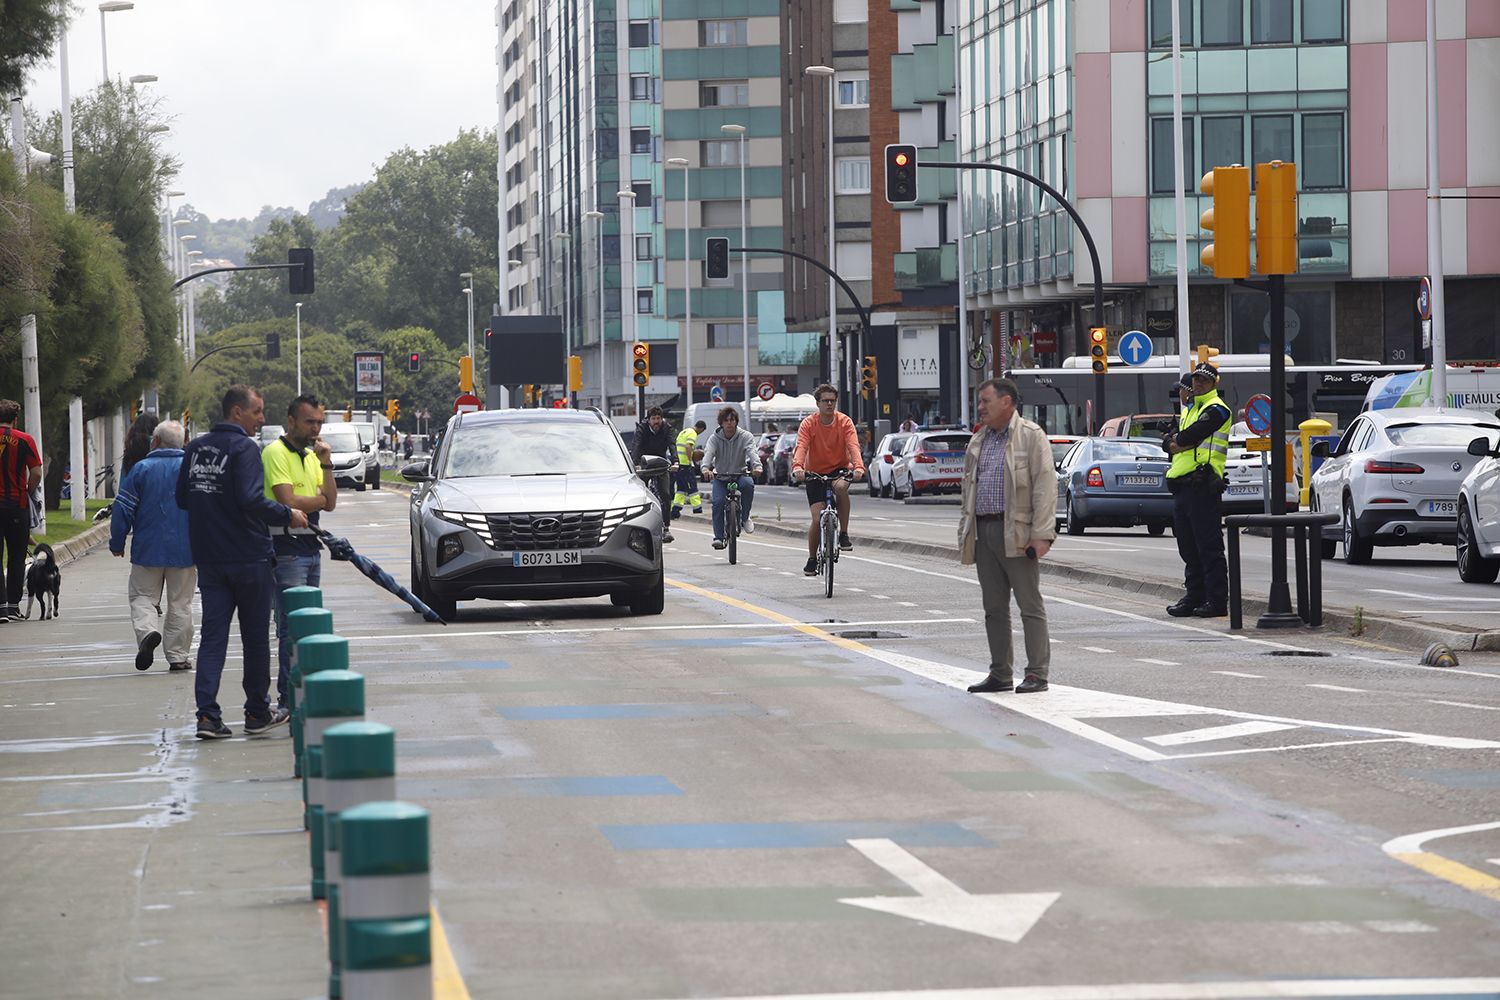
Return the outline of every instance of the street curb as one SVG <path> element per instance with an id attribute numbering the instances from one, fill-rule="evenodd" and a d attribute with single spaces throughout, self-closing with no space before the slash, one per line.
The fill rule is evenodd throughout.
<path id="1" fill-rule="evenodd" d="M 102 522 L 73 537 L 54 546 L 53 551 L 59 566 L 65 565 L 83 556 L 94 548 L 106 543 L 109 537 L 111 526 L 109 522 Z"/>
<path id="2" fill-rule="evenodd" d="M 1324 625 L 1318 629 L 1304 627 L 1282 630 L 1256 630 L 1253 623 L 1268 608 L 1264 600 L 1244 599 L 1242 605 L 1244 619 L 1249 625 L 1245 632 L 1260 635 L 1338 634 L 1373 642 L 1422 648 L 1433 642 L 1443 642 L 1457 651 L 1500 650 L 1500 631 L 1474 631 L 1452 626 L 1418 624 L 1403 620 L 1377 617 L 1344 608 L 1324 606 Z M 1044 574 L 1056 579 L 1173 600 L 1181 597 L 1181 585 L 1175 581 L 1125 576 L 1044 561 L 1042 567 Z M 957 563 L 959 556 L 958 545 L 944 545 L 861 536 L 851 532 L 851 539 L 861 546 L 885 551 L 949 559 Z M 805 538 L 806 529 L 756 518 L 757 531 L 786 537 Z M 1355 634 L 1356 624 L 1362 628 Z"/>

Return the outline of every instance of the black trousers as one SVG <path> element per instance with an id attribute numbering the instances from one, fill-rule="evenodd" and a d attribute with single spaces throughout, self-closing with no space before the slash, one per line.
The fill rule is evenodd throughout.
<path id="1" fill-rule="evenodd" d="M 1221 493 L 1216 486 L 1188 485 L 1174 494 L 1174 532 L 1180 556 L 1184 563 L 1184 583 L 1187 601 L 1194 604 L 1227 605 L 1227 570 L 1222 529 Z"/>
<path id="2" fill-rule="evenodd" d="M 0 540 L 4 549 L 4 572 L 0 579 L 0 604 L 18 605 L 22 596 L 24 584 L 24 567 L 30 536 L 30 506 L 0 506 Z"/>

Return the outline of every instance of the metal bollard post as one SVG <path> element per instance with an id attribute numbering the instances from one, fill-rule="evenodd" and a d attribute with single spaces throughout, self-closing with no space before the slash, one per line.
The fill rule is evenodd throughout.
<path id="1" fill-rule="evenodd" d="M 1237 630 L 1243 627 L 1241 599 L 1239 528 L 1237 524 L 1227 524 L 1227 552 L 1230 629 Z"/>
<path id="2" fill-rule="evenodd" d="M 1311 613 L 1308 605 L 1307 528 L 1299 523 L 1294 529 L 1294 553 L 1297 594 L 1297 612 L 1304 624 L 1310 623 Z"/>
<path id="3" fill-rule="evenodd" d="M 339 914 L 340 910 L 339 863 L 339 816 L 343 811 L 368 802 L 388 801 L 395 799 L 395 732 L 391 727 L 375 723 L 348 721 L 333 726 L 323 732 L 324 814 L 324 870 L 328 911 L 330 974 L 330 997 L 340 996 Z M 331 674 L 323 674 L 314 680 L 321 682 Z"/>
<path id="4" fill-rule="evenodd" d="M 339 822 L 341 897 L 340 932 L 342 996 L 347 1000 L 432 1000 L 429 838 L 429 812 L 402 801 L 370 802 L 341 812 Z"/>
<path id="5" fill-rule="evenodd" d="M 302 639 L 314 634 L 333 634 L 332 613 L 320 607 L 304 607 L 288 612 L 287 618 L 291 642 L 290 666 L 291 672 L 291 682 L 289 686 L 289 707 L 292 713 L 291 728 L 293 741 L 294 761 L 294 777 L 302 777 L 302 742 L 301 675 L 298 659 L 299 654 L 298 645 Z"/>
<path id="6" fill-rule="evenodd" d="M 320 840 L 322 832 L 321 809 L 323 798 L 321 766 L 321 742 L 313 743 L 308 740 L 305 730 L 305 704 L 294 723 L 294 739 L 300 739 L 303 745 L 303 775 L 304 828 L 310 831 L 315 840 Z M 327 670 L 348 670 L 348 639 L 332 634 L 320 634 L 301 639 L 298 645 L 299 667 L 305 688 L 306 679 L 317 673 Z M 314 898 L 321 898 L 321 872 L 314 871 Z M 321 843 L 313 853 L 316 869 L 321 863 Z M 313 821 L 314 809 L 318 810 L 318 821 Z"/>
<path id="7" fill-rule="evenodd" d="M 328 897 L 329 874 L 325 864 L 328 825 L 325 818 L 328 810 L 327 753 L 323 744 L 326 731 L 343 723 L 362 720 L 365 708 L 363 676 L 352 671 L 335 669 L 319 671 L 309 676 L 304 685 L 304 701 L 307 748 L 306 748 L 309 797 L 308 808 L 305 812 L 311 834 L 309 849 L 312 872 L 312 894 L 315 899 Z M 315 786 L 320 794 L 314 803 L 311 792 Z"/>

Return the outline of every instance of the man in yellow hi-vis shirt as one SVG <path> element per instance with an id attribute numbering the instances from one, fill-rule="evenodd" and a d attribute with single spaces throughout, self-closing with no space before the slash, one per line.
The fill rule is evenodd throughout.
<path id="1" fill-rule="evenodd" d="M 702 499 L 699 490 L 696 463 L 703 457 L 698 445 L 698 436 L 707 429 L 706 421 L 698 420 L 692 429 L 686 427 L 677 435 L 676 444 L 678 460 L 677 489 L 674 496 L 671 516 L 675 519 L 679 516 L 683 506 L 691 504 L 694 513 L 702 513 Z"/>

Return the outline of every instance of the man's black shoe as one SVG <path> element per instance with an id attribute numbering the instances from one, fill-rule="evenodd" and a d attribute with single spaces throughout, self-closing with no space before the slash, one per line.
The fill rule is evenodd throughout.
<path id="1" fill-rule="evenodd" d="M 1169 606 L 1165 609 L 1169 615 L 1175 617 L 1185 617 L 1192 616 L 1201 602 L 1191 601 L 1185 599 Z"/>
<path id="2" fill-rule="evenodd" d="M 1021 684 L 1016 686 L 1015 691 L 1019 694 L 1039 692 L 1048 690 L 1048 682 L 1044 679 L 1028 674 Z"/>
<path id="3" fill-rule="evenodd" d="M 853 551 L 853 544 L 848 534 L 840 532 L 838 536 L 838 546 L 841 551 Z"/>
<path id="4" fill-rule="evenodd" d="M 233 732 L 223 724 L 222 720 L 213 718 L 206 715 L 199 715 L 197 721 L 196 738 L 204 740 L 227 739 L 233 737 Z"/>
<path id="5" fill-rule="evenodd" d="M 804 575 L 810 577 L 818 575 L 819 570 L 816 558 L 813 557 L 808 559 L 803 569 Z"/>
<path id="6" fill-rule="evenodd" d="M 152 666 L 154 650 L 163 642 L 160 632 L 153 630 L 143 637 L 138 646 L 138 650 L 135 660 L 135 668 L 140 671 L 148 670 Z"/>
<path id="7" fill-rule="evenodd" d="M 1224 605 L 1219 605 L 1206 603 L 1196 608 L 1193 612 L 1194 616 L 1200 618 L 1214 618 L 1227 616 L 1227 607 Z"/>
<path id="8" fill-rule="evenodd" d="M 1013 690 L 1014 686 L 1013 680 L 1009 678 L 1001 679 L 990 673 L 982 682 L 971 685 L 966 689 L 971 693 L 987 693 L 1008 692 Z"/>

